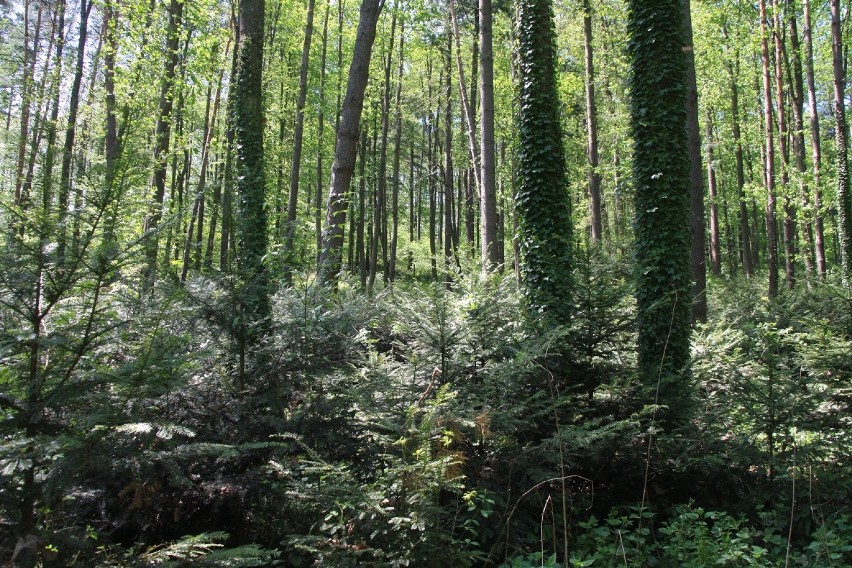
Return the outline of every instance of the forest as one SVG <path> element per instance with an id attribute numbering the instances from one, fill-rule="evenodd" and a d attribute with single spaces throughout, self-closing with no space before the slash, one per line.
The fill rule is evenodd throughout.
<path id="1" fill-rule="evenodd" d="M 852 3 L 834 0 L 0 0 L 0 565 L 9 567 L 358 566 L 397 567 L 852 566 L 852 222 L 846 108 Z"/>

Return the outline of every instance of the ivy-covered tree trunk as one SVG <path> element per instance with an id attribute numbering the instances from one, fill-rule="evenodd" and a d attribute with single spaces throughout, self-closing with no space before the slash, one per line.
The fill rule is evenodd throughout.
<path id="1" fill-rule="evenodd" d="M 520 142 L 518 156 L 518 183 L 516 195 L 516 209 L 521 260 L 520 271 L 530 308 L 548 313 L 556 322 L 567 322 L 571 315 L 571 271 L 572 241 L 571 204 L 568 194 L 558 92 L 555 74 L 556 52 L 552 5 L 549 0 L 522 0 L 519 5 L 520 121 Z"/>
<path id="2" fill-rule="evenodd" d="M 669 405 L 664 421 L 675 420 L 683 413 L 674 411 L 684 403 L 687 386 L 684 373 L 690 355 L 690 161 L 687 151 L 686 108 L 686 60 L 683 51 L 683 0 L 630 0 L 628 21 L 630 66 L 630 122 L 634 143 L 633 180 L 635 188 L 635 241 L 639 366 L 644 383 L 658 393 L 657 403 Z"/>
<path id="3" fill-rule="evenodd" d="M 344 100 L 337 137 L 331 184 L 327 204 L 325 226 L 323 231 L 322 248 L 319 265 L 319 281 L 326 285 L 335 284 L 340 268 L 346 218 L 349 201 L 348 197 L 350 184 L 354 170 L 360 122 L 363 107 L 364 95 L 369 75 L 369 68 L 378 17 L 385 0 L 362 0 L 359 23 L 356 38 L 353 59 L 350 67 L 346 94 Z"/>
<path id="4" fill-rule="evenodd" d="M 852 285 L 852 196 L 850 196 L 847 152 L 848 146 L 846 129 L 845 102 L 846 70 L 842 40 L 840 0 L 831 0 L 832 55 L 834 78 L 834 105 L 836 152 L 836 168 L 837 172 L 836 195 L 838 230 L 837 229 L 840 257 L 841 275 L 845 284 Z"/>
<path id="5" fill-rule="evenodd" d="M 267 251 L 267 214 L 265 206 L 265 189 L 263 129 L 264 118 L 262 89 L 264 22 L 265 0 L 241 0 L 239 6 L 239 19 L 240 37 L 238 47 L 238 70 L 233 107 L 236 155 L 237 193 L 235 216 L 235 230 L 238 270 L 243 283 L 243 291 L 240 299 L 242 315 L 240 338 L 240 362 L 239 375 L 241 387 L 244 379 L 246 348 L 261 327 L 257 325 L 268 317 L 270 309 L 268 293 L 268 277 L 263 262 Z"/>

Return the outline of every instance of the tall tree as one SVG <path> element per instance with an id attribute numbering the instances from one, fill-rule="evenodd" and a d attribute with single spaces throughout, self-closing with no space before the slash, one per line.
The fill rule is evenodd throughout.
<path id="1" fill-rule="evenodd" d="M 845 110 L 846 65 L 842 39 L 840 0 L 831 0 L 831 20 L 832 54 L 834 85 L 834 106 L 836 153 L 836 170 L 837 180 L 836 190 L 838 230 L 838 239 L 840 254 L 841 275 L 845 284 L 852 285 L 852 196 L 849 189 L 847 128 Z"/>
<path id="2" fill-rule="evenodd" d="M 518 222 L 518 235 L 521 259 L 520 266 L 521 277 L 531 309 L 544 311 L 558 323 L 567 323 L 572 313 L 571 257 L 572 249 L 571 202 L 568 195 L 565 161 L 556 75 L 556 46 L 551 0 L 521 0 L 518 9 L 520 108 L 520 142 L 518 154 L 518 176 L 515 206 Z"/>
<path id="3" fill-rule="evenodd" d="M 635 239 L 637 315 L 639 332 L 638 351 L 640 373 L 646 385 L 653 389 L 655 384 L 659 403 L 670 405 L 665 421 L 676 421 L 687 384 L 683 374 L 689 360 L 690 334 L 690 159 L 687 153 L 686 80 L 687 64 L 684 54 L 684 5 L 682 0 L 630 0 L 628 21 L 630 68 L 630 122 L 634 148 L 633 179 L 635 190 Z"/>
<path id="4" fill-rule="evenodd" d="M 149 210 L 145 219 L 144 230 L 146 236 L 145 249 L 146 254 L 145 287 L 151 287 L 156 279 L 158 248 L 158 227 L 162 214 L 166 188 L 167 166 L 170 145 L 175 78 L 179 57 L 179 48 L 184 2 L 180 0 L 169 0 L 168 19 L 164 75 L 161 84 L 156 126 L 154 154 L 155 168 L 153 178 L 153 195 Z"/>
<path id="5" fill-rule="evenodd" d="M 349 201 L 348 197 L 350 184 L 354 169 L 360 122 L 363 107 L 364 95 L 369 76 L 369 67 L 378 19 L 384 0 L 362 0 L 352 62 L 350 66 L 346 93 L 343 103 L 337 136 L 330 191 L 327 202 L 326 217 L 319 267 L 319 281 L 325 285 L 335 284 L 340 269 L 344 232 Z"/>
<path id="6" fill-rule="evenodd" d="M 595 101 L 595 75 L 592 44 L 592 19 L 591 8 L 589 0 L 583 0 L 584 44 L 585 66 L 586 125 L 587 133 L 588 187 L 590 202 L 590 234 L 592 243 L 600 243 L 602 239 L 601 190 L 601 176 L 598 170 L 599 164 L 599 153 L 597 119 L 597 111 Z"/>
<path id="7" fill-rule="evenodd" d="M 698 94 L 695 69 L 695 63 L 690 0 L 683 0 L 682 12 L 683 16 L 684 51 L 686 66 L 686 125 L 690 166 L 689 188 L 690 192 L 690 217 L 691 247 L 690 258 L 692 273 L 692 316 L 694 321 L 705 321 L 707 317 L 705 235 L 704 183 L 702 174 L 701 145 L 698 116 Z"/>
<path id="8" fill-rule="evenodd" d="M 493 58 L 493 16 L 491 0 L 479 0 L 479 18 L 480 24 L 479 37 L 480 111 L 480 134 L 481 183 L 480 208 L 482 265 L 485 270 L 493 270 L 499 264 L 499 248 L 497 242 L 496 166 L 496 152 L 494 130 L 494 81 Z"/>
<path id="9" fill-rule="evenodd" d="M 304 37 L 299 75 L 299 88 L 297 97 L 293 144 L 290 173 L 288 199 L 287 216 L 285 228 L 285 253 L 288 258 L 288 267 L 292 264 L 294 257 L 293 250 L 297 212 L 301 159 L 303 142 L 304 114 L 308 85 L 309 58 L 313 31 L 315 0 L 308 0 L 307 12 Z"/>
<path id="10" fill-rule="evenodd" d="M 763 87 L 763 106 L 764 134 L 765 139 L 764 154 L 765 183 L 767 194 L 766 219 L 768 278 L 768 293 L 770 298 L 777 296 L 778 290 L 777 228 L 776 209 L 775 164 L 775 152 L 773 128 L 773 114 L 771 76 L 771 63 L 768 46 L 766 0 L 760 0 L 759 4 Z"/>
<path id="11" fill-rule="evenodd" d="M 801 204 L 806 213 L 803 217 L 801 223 L 804 248 L 803 258 L 805 263 L 807 283 L 810 287 L 814 270 L 813 261 L 813 228 L 807 211 L 812 209 L 811 204 L 809 185 L 806 176 L 807 171 L 805 153 L 804 108 L 804 82 L 801 52 L 796 11 L 792 5 L 792 0 L 786 0 L 786 4 L 792 60 L 792 70 L 788 72 L 788 81 L 790 88 L 792 102 L 793 126 L 791 137 L 791 145 L 797 174 Z"/>
<path id="12" fill-rule="evenodd" d="M 263 327 L 255 324 L 266 319 L 270 313 L 268 277 L 264 262 L 267 251 L 267 214 L 265 205 L 263 74 L 265 0 L 239 0 L 239 34 L 237 80 L 235 85 L 234 118 L 237 181 L 236 236 L 237 263 L 243 288 L 240 300 L 242 315 L 240 341 L 239 380 L 242 388 L 245 377 L 246 349 Z"/>
<path id="13" fill-rule="evenodd" d="M 730 87 L 731 121 L 731 130 L 733 138 L 735 159 L 735 167 L 737 183 L 737 197 L 739 218 L 741 246 L 741 259 L 744 272 L 747 278 L 752 276 L 754 271 L 752 251 L 752 245 L 745 192 L 745 176 L 740 119 L 738 78 L 739 72 L 739 51 L 734 49 L 731 58 L 727 59 L 726 66 Z M 723 36 L 728 39 L 727 28 L 723 25 Z"/>
<path id="14" fill-rule="evenodd" d="M 823 219 L 821 210 L 822 206 L 822 194 L 820 184 L 821 162 L 821 148 L 819 122 L 819 118 L 817 110 L 816 93 L 814 73 L 812 31 L 809 0 L 803 0 L 803 5 L 805 52 L 805 70 L 810 111 L 811 139 L 814 187 L 814 201 L 813 205 L 814 213 L 814 242 L 817 271 L 820 279 L 824 279 L 826 274 L 826 266 Z"/>
<path id="15" fill-rule="evenodd" d="M 778 143 L 781 159 L 781 185 L 780 192 L 782 197 L 784 210 L 783 229 L 783 235 L 785 255 L 785 282 L 788 289 L 793 289 L 795 282 L 795 207 L 790 199 L 788 189 L 790 178 L 790 160 L 789 135 L 787 121 L 787 109 L 784 84 L 783 70 L 786 51 L 782 36 L 781 17 L 781 8 L 778 0 L 773 0 L 773 33 L 775 48 L 775 74 L 777 107 L 778 137 Z"/>
<path id="16" fill-rule="evenodd" d="M 77 130 L 77 116 L 79 108 L 79 99 L 85 65 L 85 52 L 88 29 L 88 20 L 92 5 L 92 1 L 81 0 L 80 9 L 80 17 L 77 52 L 74 77 L 69 97 L 69 106 L 61 166 L 58 199 L 59 223 L 60 227 L 57 250 L 57 259 L 59 264 L 64 263 L 67 243 L 67 222 L 71 185 L 72 162 Z"/>

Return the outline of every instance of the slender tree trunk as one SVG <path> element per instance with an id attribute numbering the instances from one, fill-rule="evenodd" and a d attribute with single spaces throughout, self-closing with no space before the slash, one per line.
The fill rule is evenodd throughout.
<path id="1" fill-rule="evenodd" d="M 817 270 L 820 279 L 824 281 L 826 274 L 826 265 L 822 208 L 822 193 L 820 183 L 821 161 L 821 149 L 814 74 L 811 17 L 810 18 L 809 0 L 803 0 L 804 17 L 805 21 L 804 29 L 805 49 L 805 66 L 810 112 L 811 139 L 814 185 L 813 201 L 814 217 L 814 242 Z"/>
<path id="2" fill-rule="evenodd" d="M 369 66 L 376 29 L 377 20 L 383 4 L 383 0 L 362 0 L 360 16 L 353 57 L 336 141 L 335 160 L 332 170 L 332 178 L 328 201 L 322 251 L 320 259 L 319 281 L 325 285 L 335 285 L 340 268 L 344 230 L 348 205 L 348 194 L 354 166 L 360 120 L 363 107 L 364 94 L 369 74 Z"/>
<path id="3" fill-rule="evenodd" d="M 154 153 L 155 169 L 153 177 L 154 195 L 144 224 L 146 261 L 145 276 L 145 288 L 151 288 L 156 278 L 158 247 L 158 225 L 161 218 L 165 194 L 166 178 L 166 169 L 170 145 L 175 76 L 178 63 L 182 15 L 184 3 L 180 0 L 170 0 L 169 21 L 167 30 L 165 70 L 161 88 L 156 129 L 156 139 Z"/>
<path id="4" fill-rule="evenodd" d="M 328 26 L 330 14 L 331 1 L 326 6 L 324 18 L 322 36 L 321 65 L 318 108 L 317 117 L 318 124 L 317 139 L 316 174 L 316 188 L 314 218 L 316 250 L 315 261 L 318 265 L 322 242 L 322 201 L 324 180 L 323 147 L 323 141 L 325 118 L 324 108 L 325 104 L 325 88 L 327 53 L 328 35 Z"/>
<path id="5" fill-rule="evenodd" d="M 805 252 L 802 256 L 805 264 L 807 285 L 811 286 L 814 271 L 813 258 L 813 231 L 811 221 L 812 214 L 807 214 L 811 209 L 809 185 L 806 180 L 806 170 L 804 124 L 804 84 L 800 44 L 795 10 L 791 0 L 787 0 L 788 19 L 792 56 L 792 73 L 788 72 L 789 82 L 791 86 L 792 105 L 794 126 L 791 142 L 797 175 L 802 208 L 806 212 L 801 221 L 802 234 Z"/>
<path id="6" fill-rule="evenodd" d="M 299 76 L 299 89 L 297 98 L 294 131 L 293 149 L 291 157 L 287 215 L 285 234 L 285 253 L 288 257 L 286 261 L 288 272 L 295 261 L 293 248 L 297 215 L 301 159 L 303 142 L 304 114 L 308 84 L 309 57 L 313 30 L 315 0 L 308 0 L 307 13 Z"/>
<path id="7" fill-rule="evenodd" d="M 399 204 L 400 178 L 400 168 L 402 144 L 402 106 L 401 102 L 404 67 L 404 45 L 405 41 L 404 28 L 404 20 L 400 20 L 400 35 L 395 107 L 395 139 L 392 183 L 391 209 L 392 219 L 388 273 L 387 277 L 390 282 L 394 281 L 396 277 L 397 252 L 398 244 L 399 220 L 398 208 Z M 408 179 L 410 184 L 413 177 L 413 169 Z"/>
<path id="8" fill-rule="evenodd" d="M 26 149 L 29 138 L 30 114 L 33 95 L 35 68 L 37 59 L 39 43 L 42 11 L 40 6 L 38 11 L 34 30 L 35 36 L 30 48 L 30 36 L 30 4 L 29 0 L 24 0 L 24 18 L 23 57 L 22 66 L 23 72 L 21 92 L 21 104 L 20 127 L 16 168 L 14 198 L 18 206 L 22 200 L 22 189 L 24 181 L 24 170 L 26 159 Z"/>
<path id="9" fill-rule="evenodd" d="M 710 198 L 710 249 L 711 269 L 714 276 L 721 277 L 721 255 L 718 212 L 717 195 L 716 165 L 714 158 L 714 140 L 711 113 L 710 109 L 707 109 L 705 120 L 706 124 L 706 141 L 708 183 Z"/>
<path id="10" fill-rule="evenodd" d="M 688 147 L 690 163 L 690 176 L 689 180 L 690 194 L 691 269 L 693 282 L 691 288 L 693 321 L 700 322 L 706 321 L 707 315 L 706 280 L 704 185 L 701 158 L 701 144 L 698 117 L 698 92 L 696 82 L 690 0 L 683 0 L 683 26 L 686 44 L 684 51 L 686 55 L 686 83 L 687 87 L 686 110 L 686 125 L 688 136 Z"/>
<path id="11" fill-rule="evenodd" d="M 482 233 L 481 248 L 483 269 L 489 272 L 498 266 L 497 226 L 495 149 L 494 128 L 494 85 L 492 31 L 493 16 L 491 0 L 479 0 L 479 17 L 480 25 L 479 36 L 480 54 L 479 63 L 480 85 L 480 106 L 481 118 L 480 122 L 481 166 L 480 218 Z"/>
<path id="12" fill-rule="evenodd" d="M 831 0 L 832 57 L 834 84 L 834 107 L 836 151 L 836 170 L 837 236 L 842 280 L 847 286 L 852 285 L 852 196 L 849 189 L 847 128 L 845 110 L 846 64 L 845 66 L 842 38 L 840 0 Z"/>
<path id="13" fill-rule="evenodd" d="M 448 286 L 451 280 L 450 271 L 454 256 L 453 235 L 453 220 L 454 168 L 452 152 L 453 142 L 452 86 L 452 37 L 448 34 L 447 50 L 445 62 L 445 76 L 446 80 L 445 93 L 444 124 L 444 164 L 443 197 L 441 203 L 443 207 L 444 240 L 444 251 L 445 267 L 447 271 L 446 282 Z"/>
<path id="14" fill-rule="evenodd" d="M 220 73 L 219 79 L 213 99 L 212 114 L 210 110 L 211 98 L 210 90 L 208 90 L 207 110 L 205 122 L 202 152 L 198 186 L 192 213 L 187 231 L 187 237 L 183 254 L 183 261 L 180 282 L 186 282 L 190 260 L 191 244 L 193 240 L 194 220 L 198 219 L 196 254 L 196 268 L 200 267 L 201 240 L 203 232 L 203 214 L 208 166 L 212 140 L 216 131 L 216 120 L 219 110 L 223 75 Z M 212 238 L 215 231 L 214 221 L 211 221 L 210 231 L 208 237 L 208 246 L 209 258 L 212 258 Z"/>
<path id="15" fill-rule="evenodd" d="M 387 278 L 388 265 L 387 256 L 387 154 L 390 123 L 391 95 L 391 74 L 395 41 L 398 9 L 395 5 L 391 15 L 391 27 L 388 42 L 388 48 L 384 58 L 383 90 L 381 104 L 381 144 L 379 150 L 379 155 L 376 208 L 374 212 L 374 245 L 376 253 L 381 246 L 383 275 Z M 368 284 L 368 292 L 372 293 L 376 275 L 378 271 L 377 256 L 371 267 L 370 278 Z"/>
<path id="16" fill-rule="evenodd" d="M 69 106 L 66 130 L 62 158 L 57 208 L 59 213 L 59 236 L 57 246 L 57 264 L 62 265 L 65 261 L 67 242 L 67 223 L 69 200 L 71 189 L 71 176 L 73 155 L 76 133 L 76 125 L 79 106 L 79 99 L 85 62 L 85 50 L 88 27 L 88 19 L 92 5 L 92 1 L 81 0 L 80 7 L 80 19 L 77 51 L 74 76 L 69 97 Z"/>
<path id="17" fill-rule="evenodd" d="M 64 33 L 66 0 L 60 0 L 58 8 L 57 23 L 57 33 L 55 58 L 53 66 L 51 114 L 48 120 L 46 140 L 46 150 L 44 158 L 42 180 L 42 210 L 45 215 L 50 212 L 53 200 L 53 171 L 55 163 L 55 149 L 61 90 L 60 87 L 65 39 Z"/>
<path id="18" fill-rule="evenodd" d="M 456 50 L 456 64 L 458 73 L 459 93 L 465 115 L 465 121 L 469 155 L 474 174 L 476 184 L 477 192 L 480 191 L 481 184 L 480 179 L 481 173 L 479 169 L 479 151 L 476 139 L 476 133 L 475 128 L 476 122 L 475 111 L 467 94 L 464 67 L 461 58 L 461 51 L 460 36 L 456 11 L 455 10 L 455 0 L 450 0 L 449 5 L 451 26 Z M 474 47 L 478 46 L 477 42 Z"/>
<path id="19" fill-rule="evenodd" d="M 585 59 L 585 80 L 587 144 L 588 176 L 591 240 L 595 244 L 601 243 L 603 236 L 601 214 L 601 176 L 598 170 L 599 164 L 599 155 L 597 125 L 597 113 L 595 101 L 595 76 L 592 45 L 592 20 L 590 0 L 583 0 L 584 37 Z"/>
<path id="20" fill-rule="evenodd" d="M 754 272 L 753 258 L 746 198 L 744 190 L 745 182 L 743 151 L 740 126 L 739 101 L 739 91 L 737 83 L 738 72 L 735 74 L 734 65 L 728 60 L 727 65 L 731 96 L 732 134 L 734 143 L 735 163 L 737 186 L 737 194 L 741 247 L 741 260 L 746 277 L 750 278 Z M 736 69 L 739 70 L 739 53 L 735 53 Z"/>
<path id="21" fill-rule="evenodd" d="M 773 130 L 773 113 L 771 84 L 770 59 L 768 45 L 768 40 L 766 0 L 759 0 L 761 44 L 761 54 L 763 77 L 764 132 L 765 140 L 765 181 L 767 194 L 766 217 L 767 248 L 768 270 L 768 293 L 770 298 L 776 297 L 778 293 L 777 225 L 776 214 L 775 165 L 775 152 Z"/>
<path id="22" fill-rule="evenodd" d="M 221 207 L 223 179 L 227 175 L 226 171 L 223 176 L 215 175 L 214 191 L 211 204 L 212 208 L 205 252 L 204 265 L 206 269 L 211 269 L 213 264 L 213 253 L 215 246 L 215 239 L 217 232 L 218 219 Z M 217 88 L 216 101 L 214 105 L 217 110 L 220 104 L 224 77 L 224 64 L 217 82 Z M 230 47 L 231 37 L 229 36 L 224 52 L 223 61 L 226 61 L 230 52 Z M 218 116 L 218 112 L 214 112 L 214 117 Z"/>
<path id="23" fill-rule="evenodd" d="M 779 0 L 773 0 L 773 32 L 775 48 L 775 71 L 777 106 L 778 134 L 778 144 L 782 160 L 781 167 L 781 191 L 784 207 L 783 234 L 784 238 L 785 260 L 785 281 L 787 289 L 792 289 L 795 284 L 795 209 L 789 197 L 789 190 L 790 151 L 788 143 L 789 135 L 786 117 L 786 105 L 784 93 L 783 62 L 785 58 L 785 50 L 782 37 L 781 18 L 780 14 L 781 10 Z"/>

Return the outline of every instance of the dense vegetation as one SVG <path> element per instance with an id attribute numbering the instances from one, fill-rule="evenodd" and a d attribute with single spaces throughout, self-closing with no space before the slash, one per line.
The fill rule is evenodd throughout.
<path id="1" fill-rule="evenodd" d="M 852 566 L 852 317 L 850 203 L 846 166 L 845 79 L 848 9 L 837 0 L 750 4 L 704 0 L 685 2 L 429 2 L 245 0 L 21 0 L 0 2 L 0 345 L 0 561 L 22 566 Z"/>

